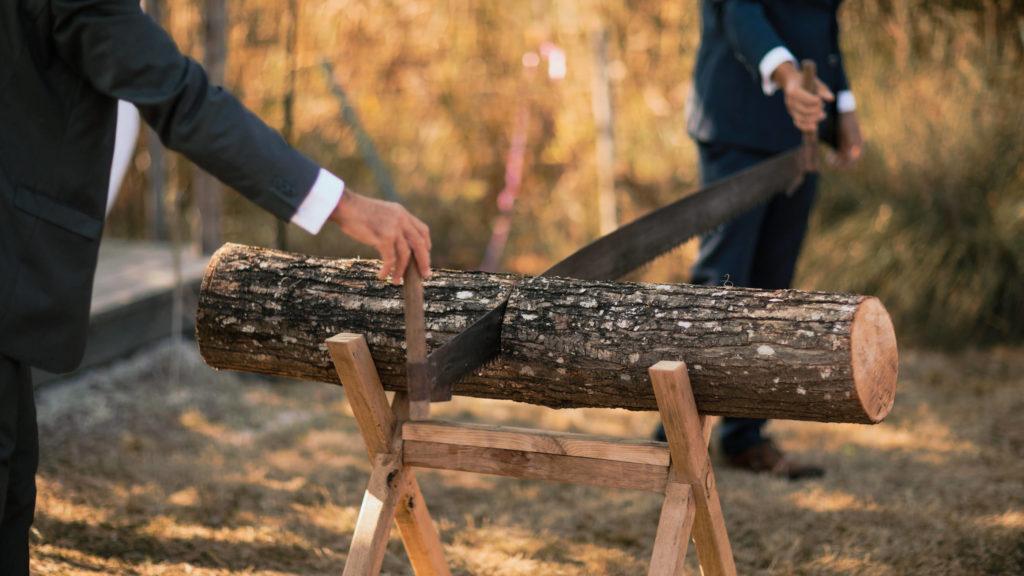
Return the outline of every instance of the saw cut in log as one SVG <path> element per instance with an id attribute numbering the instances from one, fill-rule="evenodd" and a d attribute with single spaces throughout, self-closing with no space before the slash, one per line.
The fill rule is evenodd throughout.
<path id="1" fill-rule="evenodd" d="M 502 330 L 502 352 L 494 362 L 454 386 L 455 395 L 506 399 L 555 407 L 595 407 L 657 410 L 657 405 L 646 369 L 662 359 L 686 361 L 699 411 L 706 414 L 835 422 L 876 423 L 886 417 L 894 402 L 898 361 L 895 334 L 887 311 L 875 297 L 790 290 L 767 291 L 741 288 L 584 281 L 564 278 L 529 278 L 506 274 L 437 270 L 425 285 L 427 348 L 435 349 L 510 296 Z M 401 288 L 377 280 L 378 261 L 319 258 L 229 243 L 213 256 L 203 281 L 197 318 L 197 338 L 202 356 L 211 367 L 335 383 L 339 382 L 323 341 L 341 332 L 364 334 L 385 389 L 405 390 L 404 318 Z"/>

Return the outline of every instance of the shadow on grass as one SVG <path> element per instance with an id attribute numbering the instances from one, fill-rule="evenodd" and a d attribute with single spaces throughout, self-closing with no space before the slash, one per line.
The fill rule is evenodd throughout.
<path id="1" fill-rule="evenodd" d="M 220 573 L 275 571 L 305 573 L 338 571 L 344 562 L 369 469 L 364 448 L 338 388 L 312 384 L 242 383 L 228 375 L 207 375 L 197 370 L 189 384 L 173 385 L 158 380 L 142 394 L 133 380 L 102 391 L 77 391 L 72 411 L 50 414 L 43 423 L 44 457 L 38 528 L 48 548 L 41 560 L 59 568 L 54 573 L 95 570 L 104 562 L 120 562 L 114 573 L 148 573 L 138 565 L 184 563 Z M 992 443 L 993 431 L 1011 422 L 1023 396 L 1005 372 L 962 373 L 926 357 L 911 360 L 895 410 L 887 423 L 872 427 L 777 422 L 772 425 L 784 446 L 829 468 L 825 479 L 797 484 L 735 472 L 716 462 L 726 518 L 740 572 L 839 574 L 1021 573 L 1024 569 L 1024 497 L 1019 488 L 1024 469 L 1012 456 L 1012 443 Z M 419 471 L 420 485 L 445 542 L 447 555 L 457 574 L 632 574 L 646 570 L 662 500 L 658 495 L 446 472 Z M 602 434 L 650 429 L 650 414 L 607 414 L 600 418 L 527 406 L 474 401 L 440 409 L 465 420 L 528 424 Z M 411 572 L 395 533 L 384 566 L 391 573 Z M 109 402 L 81 405 L 91 392 L 105 392 Z M 997 384 L 965 386 L 963 380 L 980 381 L 994 374 Z M 692 573 L 697 571 L 693 546 L 687 555 Z M 61 556 L 61 549 L 81 552 L 73 558 Z"/>
<path id="2" fill-rule="evenodd" d="M 266 570 L 287 570 L 302 566 L 309 561 L 311 551 L 300 546 L 249 542 L 227 542 L 218 539 L 195 536 L 181 538 L 164 535 L 156 536 L 142 532 L 145 526 L 115 525 L 60 521 L 44 513 L 37 516 L 36 527 L 41 533 L 59 535 L 51 544 L 70 548 L 100 559 L 116 558 L 132 564 L 149 563 L 184 562 L 197 567 L 222 568 L 241 570 L 256 568 Z M 337 545 L 347 548 L 349 542 L 334 534 Z M 83 562 L 81 568 L 99 569 L 99 565 L 88 566 Z"/>

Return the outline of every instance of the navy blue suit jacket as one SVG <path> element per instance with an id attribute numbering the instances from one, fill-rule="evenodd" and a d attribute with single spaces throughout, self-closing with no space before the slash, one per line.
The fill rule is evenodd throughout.
<path id="1" fill-rule="evenodd" d="M 820 79 L 835 93 L 849 89 L 838 41 L 837 11 L 841 0 L 702 0 L 702 21 L 701 42 L 696 63 L 687 124 L 688 133 L 698 142 L 728 144 L 764 151 L 777 152 L 797 147 L 802 139 L 785 108 L 781 90 L 769 97 L 763 93 L 758 65 L 768 52 L 778 46 L 784 46 L 799 60 L 810 59 L 816 62 Z M 828 118 L 822 125 L 822 140 L 835 145 L 836 110 L 834 103 L 827 108 Z"/>
<path id="2" fill-rule="evenodd" d="M 170 37 L 140 9 L 139 0 L 3 0 L 0 4 L 0 355 L 53 372 L 74 370 L 83 356 L 94 273 L 103 227 L 116 122 L 116 99 L 133 102 L 166 146 L 181 153 L 281 219 L 289 221 L 313 186 L 320 167 L 294 149 L 225 90 L 211 84 L 201 67 L 180 53 Z"/>

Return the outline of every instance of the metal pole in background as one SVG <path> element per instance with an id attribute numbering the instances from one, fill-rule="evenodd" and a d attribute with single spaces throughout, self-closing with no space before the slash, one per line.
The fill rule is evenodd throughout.
<path id="1" fill-rule="evenodd" d="M 594 70 L 592 77 L 592 105 L 596 131 L 596 162 L 598 197 L 599 233 L 603 236 L 617 229 L 617 213 L 615 191 L 615 161 L 613 100 L 611 82 L 608 67 L 608 44 L 607 31 L 602 22 L 598 19 L 591 30 Z"/>

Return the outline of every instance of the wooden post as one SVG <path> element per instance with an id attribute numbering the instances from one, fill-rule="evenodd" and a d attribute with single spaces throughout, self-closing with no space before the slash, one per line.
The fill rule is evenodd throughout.
<path id="1" fill-rule="evenodd" d="M 651 367 L 649 371 L 672 458 L 671 481 L 688 483 L 692 486 L 696 507 L 694 538 L 703 572 L 706 576 L 735 575 L 736 571 L 730 543 L 727 535 L 713 471 L 708 453 L 704 425 L 699 418 L 685 363 L 662 361 Z"/>

